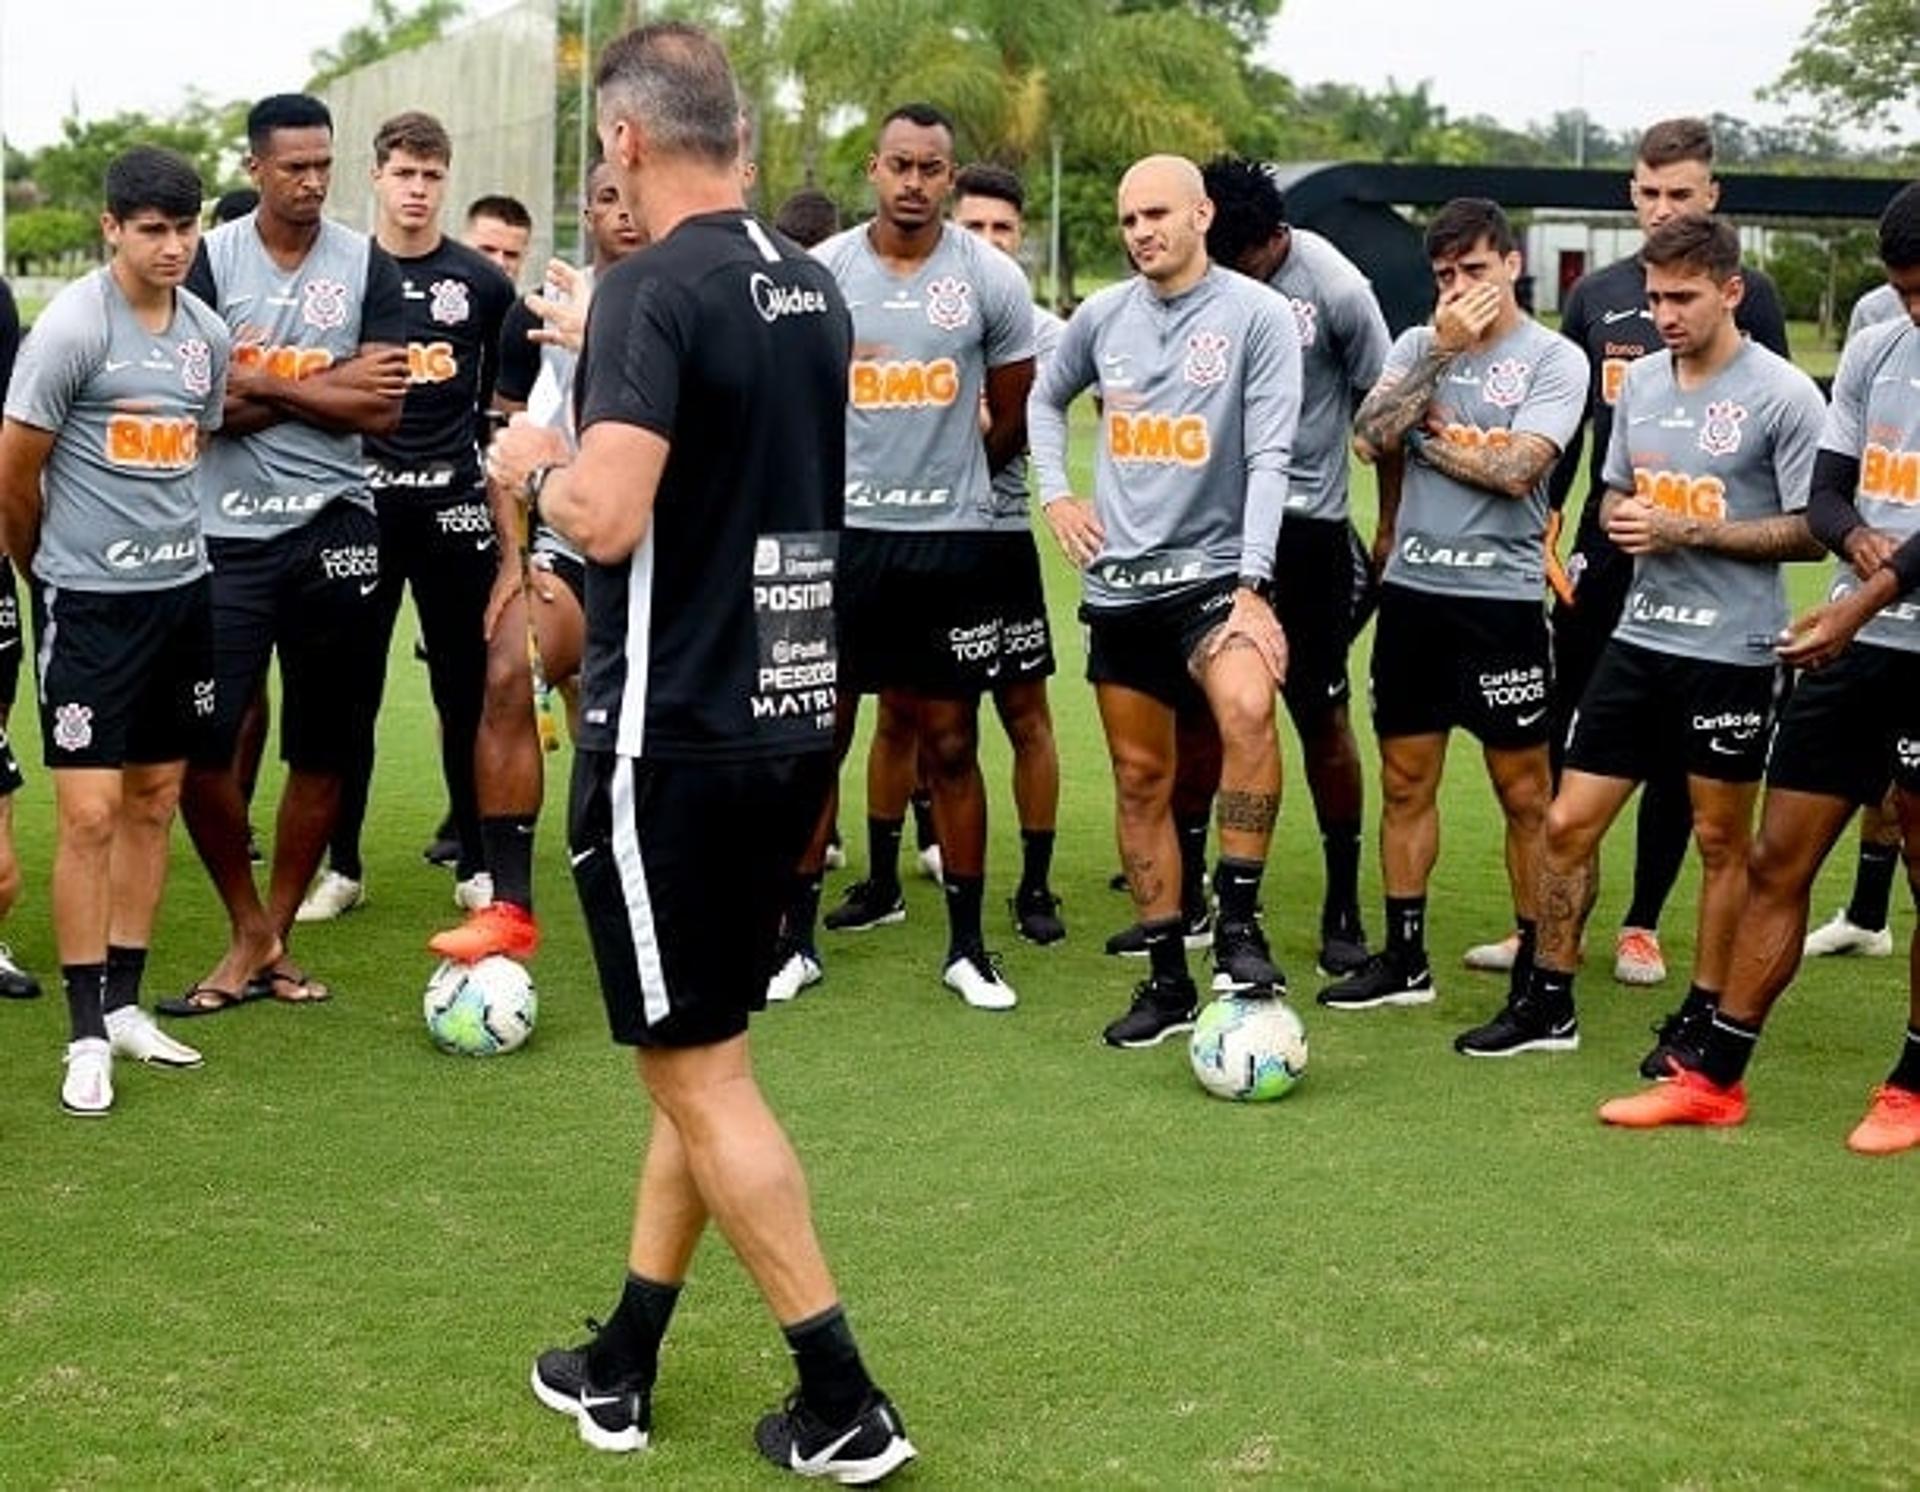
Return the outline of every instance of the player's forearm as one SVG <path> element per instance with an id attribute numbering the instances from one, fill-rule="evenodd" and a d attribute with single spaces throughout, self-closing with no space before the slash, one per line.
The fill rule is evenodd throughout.
<path id="1" fill-rule="evenodd" d="M 1249 471 L 1243 520 L 1239 574 L 1271 582 L 1288 489 L 1285 470 L 1264 467 Z"/>
<path id="2" fill-rule="evenodd" d="M 487 482 L 486 492 L 502 566 L 517 568 L 530 539 L 531 515 L 515 498 L 511 492 L 503 490 L 500 483 Z"/>
<path id="3" fill-rule="evenodd" d="M 338 434 L 384 435 L 392 433 L 400 424 L 404 399 L 331 377 L 329 373 L 318 373 L 297 381 L 275 378 L 262 380 L 256 396 L 280 412 L 282 418 L 293 418 Z"/>
<path id="4" fill-rule="evenodd" d="M 1849 559 L 1846 540 L 1865 523 L 1853 501 L 1859 478 L 1859 461 L 1823 449 L 1817 454 L 1805 514 L 1809 532 L 1828 550 L 1842 559 Z"/>
<path id="5" fill-rule="evenodd" d="M 0 552 L 12 561 L 16 571 L 24 574 L 29 571 L 38 546 L 41 514 L 37 484 L 24 490 L 19 483 L 0 484 Z"/>
<path id="6" fill-rule="evenodd" d="M 1443 372 L 1453 357 L 1430 346 L 1414 365 L 1392 382 L 1378 384 L 1362 402 L 1354 423 L 1355 435 L 1376 453 L 1382 454 L 1398 448 L 1403 437 L 1423 420 Z"/>
<path id="7" fill-rule="evenodd" d="M 1691 547 L 1750 562 L 1765 563 L 1822 558 L 1826 550 L 1810 533 L 1804 515 L 1796 513 L 1763 519 L 1725 521 L 1685 520 L 1682 525 L 1682 542 Z"/>
<path id="8" fill-rule="evenodd" d="M 1518 439 L 1499 445 L 1469 445 L 1423 435 L 1409 447 L 1409 455 L 1457 481 L 1502 496 L 1521 500 L 1532 495 L 1553 460 L 1555 452 L 1550 443 Z"/>
<path id="9" fill-rule="evenodd" d="M 1920 587 L 1920 532 L 1908 537 L 1895 551 L 1883 569 L 1889 570 L 1894 574 L 1901 595 L 1906 595 Z"/>

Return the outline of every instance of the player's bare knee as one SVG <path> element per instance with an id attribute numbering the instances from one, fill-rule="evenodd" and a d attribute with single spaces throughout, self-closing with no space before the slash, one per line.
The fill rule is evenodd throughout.
<path id="1" fill-rule="evenodd" d="M 120 805 L 119 794 L 102 791 L 91 793 L 70 793 L 61 795 L 58 812 L 59 830 L 63 844 L 78 850 L 99 850 L 110 844 Z"/>
<path id="2" fill-rule="evenodd" d="M 1739 864 L 1745 859 L 1748 847 L 1748 830 L 1743 822 L 1716 815 L 1695 815 L 1693 823 L 1694 838 L 1705 870 L 1710 873 L 1720 872 Z"/>

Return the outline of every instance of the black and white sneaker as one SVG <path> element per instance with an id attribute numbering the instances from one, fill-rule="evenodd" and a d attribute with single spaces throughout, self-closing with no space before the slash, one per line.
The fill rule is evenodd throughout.
<path id="1" fill-rule="evenodd" d="M 650 1431 L 650 1389 L 634 1379 L 608 1388 L 591 1383 L 587 1362 L 588 1347 L 556 1348 L 540 1353 L 533 1366 L 529 1383 L 536 1398 L 548 1408 L 575 1419 L 581 1439 L 593 1449 L 611 1452 L 631 1452 L 647 1448 Z M 600 1326 L 591 1320 L 586 1324 L 597 1333 Z"/>
<path id="2" fill-rule="evenodd" d="M 1043 946 L 1062 941 L 1067 933 L 1059 913 L 1061 899 L 1044 886 L 1021 888 L 1009 902 L 1016 932 L 1026 941 Z"/>
<path id="3" fill-rule="evenodd" d="M 907 915 L 903 892 L 898 884 L 882 885 L 868 878 L 848 886 L 840 904 L 826 913 L 823 920 L 827 930 L 838 932 L 858 932 L 903 922 Z"/>
<path id="4" fill-rule="evenodd" d="M 762 1417 L 754 1431 L 755 1444 L 763 1456 L 776 1466 L 803 1477 L 828 1479 L 842 1485 L 865 1485 L 878 1482 L 914 1458 L 917 1452 L 907 1437 L 897 1411 L 885 1395 L 876 1391 L 852 1422 L 838 1427 L 827 1425 L 804 1404 L 797 1390 L 781 1409 Z"/>
<path id="5" fill-rule="evenodd" d="M 1383 951 L 1369 956 L 1357 970 L 1320 991 L 1317 996 L 1318 1003 L 1330 1009 L 1355 1011 L 1394 1006 L 1414 1006 L 1432 1003 L 1437 995 L 1429 965 L 1424 962 L 1418 970 L 1405 970 L 1398 959 Z"/>
<path id="6" fill-rule="evenodd" d="M 1183 911 L 1183 945 L 1190 951 L 1207 948 L 1211 945 L 1213 924 L 1209 909 L 1204 905 Z M 1109 956 L 1146 957 L 1148 952 L 1144 924 L 1136 923 L 1108 937 L 1104 950 Z"/>
<path id="7" fill-rule="evenodd" d="M 1508 1057 L 1529 1052 L 1569 1052 L 1579 1049 L 1577 1017 L 1571 1000 L 1548 1003 L 1529 993 L 1512 999 L 1488 1022 L 1460 1034 L 1454 1041 L 1455 1050 L 1464 1055 L 1480 1057 Z"/>
<path id="8" fill-rule="evenodd" d="M 1641 1075 L 1651 1081 L 1666 1081 L 1671 1075 L 1671 1063 L 1696 1070 L 1701 1067 L 1714 1013 L 1712 1006 L 1686 1000 L 1654 1030 L 1657 1044 L 1642 1061 L 1639 1068 Z"/>
<path id="9" fill-rule="evenodd" d="M 1213 941 L 1215 971 L 1211 986 L 1215 993 L 1264 993 L 1283 996 L 1287 988 L 1285 975 L 1272 960 L 1266 938 L 1257 922 L 1230 922 L 1223 920 L 1216 924 Z"/>
<path id="10" fill-rule="evenodd" d="M 17 963 L 9 945 L 0 942 L 0 998 L 19 1000 L 38 999 L 43 991 L 37 978 Z"/>
<path id="11" fill-rule="evenodd" d="M 1318 973 L 1335 980 L 1357 973 L 1367 962 L 1370 955 L 1363 926 L 1356 919 L 1350 923 L 1323 925 L 1321 943 L 1317 961 Z"/>
<path id="12" fill-rule="evenodd" d="M 1154 1046 L 1171 1036 L 1191 1030 L 1195 1021 L 1198 999 L 1197 989 L 1191 980 L 1149 979 L 1136 986 L 1129 1011 L 1104 1028 L 1103 1039 L 1108 1045 L 1125 1049 L 1139 1049 Z"/>

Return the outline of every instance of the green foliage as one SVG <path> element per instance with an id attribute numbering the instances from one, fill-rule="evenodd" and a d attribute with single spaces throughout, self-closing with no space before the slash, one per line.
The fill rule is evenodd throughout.
<path id="1" fill-rule="evenodd" d="M 1895 129 L 1900 111 L 1910 107 L 1920 88 L 1920 0 L 1823 0 L 1783 73 L 1763 96 L 1779 99 L 1801 99 L 1815 106 L 1827 123 Z"/>
<path id="2" fill-rule="evenodd" d="M 372 0 L 370 18 L 346 31 L 334 45 L 314 52 L 310 60 L 316 71 L 307 84 L 308 90 L 317 90 L 338 77 L 386 57 L 437 40 L 451 24 L 465 16 L 464 0 L 424 0 L 409 10 L 395 0 Z"/>
<path id="3" fill-rule="evenodd" d="M 1843 327 L 1847 311 L 1860 296 L 1884 281 L 1885 273 L 1879 259 L 1876 233 L 1870 228 L 1837 225 L 1820 231 L 1780 231 L 1770 234 L 1765 268 L 1775 282 L 1787 317 L 1829 325 L 1837 320 Z"/>
<path id="4" fill-rule="evenodd" d="M 64 207 L 35 207 L 9 216 L 6 227 L 7 257 L 16 273 L 28 273 L 43 267 L 52 268 L 74 256 L 96 250 L 101 242 L 97 209 L 92 213 Z"/>
<path id="5" fill-rule="evenodd" d="M 154 145 L 177 151 L 196 167 L 209 194 L 220 189 L 234 171 L 244 144 L 244 104 L 219 105 L 193 94 L 174 114 L 159 119 L 140 112 L 123 112 L 104 118 L 82 121 L 70 118 L 62 122 L 62 138 L 27 159 L 26 167 L 42 204 L 90 212 L 99 211 L 106 168 L 115 157 L 135 145 Z"/>

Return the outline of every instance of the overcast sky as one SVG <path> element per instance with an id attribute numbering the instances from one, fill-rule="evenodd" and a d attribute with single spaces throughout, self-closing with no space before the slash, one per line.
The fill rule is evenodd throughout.
<path id="1" fill-rule="evenodd" d="M 1460 7 L 1409 0 L 1285 0 L 1264 55 L 1299 82 L 1348 81 L 1379 88 L 1391 77 L 1406 86 L 1431 78 L 1433 96 L 1453 114 L 1485 113 L 1515 126 L 1582 103 L 1596 122 L 1618 130 L 1664 115 L 1718 110 L 1755 120 L 1777 120 L 1783 111 L 1755 102 L 1753 92 L 1780 72 L 1818 0 L 1607 0 L 1585 5 L 1554 3 Z M 57 137 L 60 119 L 77 103 L 83 117 L 130 109 L 162 112 L 179 102 L 191 84 L 214 98 L 248 97 L 299 86 L 309 74 L 309 55 L 367 16 L 366 0 L 0 0 L 0 124 L 15 148 L 33 148 Z M 506 0 L 470 0 L 471 15 L 501 10 Z"/>

